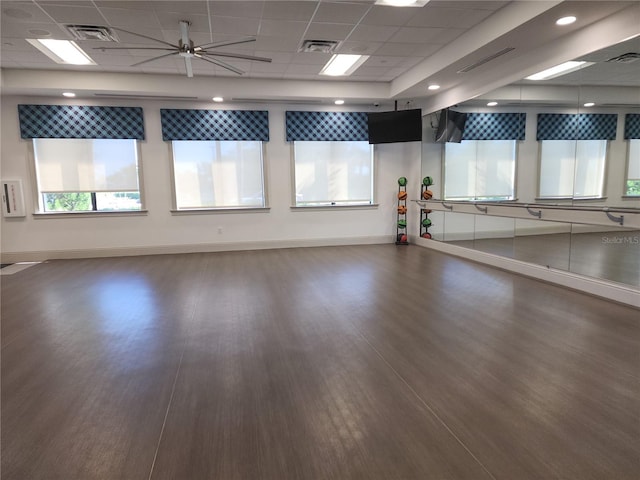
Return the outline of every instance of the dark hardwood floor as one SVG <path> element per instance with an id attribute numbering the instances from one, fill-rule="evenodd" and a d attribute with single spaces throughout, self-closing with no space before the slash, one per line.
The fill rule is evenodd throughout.
<path id="1" fill-rule="evenodd" d="M 221 253 L 51 261 L 2 278 L 2 480 L 184 479 L 249 480 L 387 479 L 392 480 L 488 479 L 513 480 L 638 480 L 640 469 L 640 311 L 415 246 L 376 245 Z"/>

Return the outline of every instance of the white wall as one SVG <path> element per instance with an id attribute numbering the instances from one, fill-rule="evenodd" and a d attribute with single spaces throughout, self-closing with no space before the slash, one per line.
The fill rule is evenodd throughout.
<path id="1" fill-rule="evenodd" d="M 410 197 L 413 199 L 411 185 L 419 192 L 421 156 L 420 143 L 376 145 L 377 174 L 375 187 L 378 207 L 361 209 L 292 209 L 291 147 L 285 140 L 285 110 L 318 110 L 329 109 L 316 106 L 287 105 L 226 105 L 222 107 L 206 103 L 140 100 L 74 101 L 45 97 L 22 97 L 2 96 L 2 137 L 0 175 L 3 180 L 21 179 L 24 185 L 27 216 L 23 218 L 1 218 L 2 261 L 17 261 L 96 256 L 204 251 L 300 246 L 391 242 L 395 240 L 397 177 L 408 177 Z M 20 140 L 17 107 L 21 103 L 133 106 L 142 107 L 144 111 L 146 138 L 140 145 L 146 215 L 124 216 L 84 216 L 57 218 L 31 215 L 37 210 L 35 181 L 30 163 L 29 140 Z M 161 137 L 160 108 L 239 109 L 269 110 L 270 140 L 266 145 L 266 179 L 270 211 L 251 213 L 212 213 L 188 215 L 171 213 L 170 147 Z M 414 202 L 409 202 L 409 234 L 417 235 L 419 211 Z"/>

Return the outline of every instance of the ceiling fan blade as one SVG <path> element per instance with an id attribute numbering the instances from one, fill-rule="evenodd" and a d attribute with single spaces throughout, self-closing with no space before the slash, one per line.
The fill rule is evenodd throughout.
<path id="1" fill-rule="evenodd" d="M 231 41 L 225 41 L 209 43 L 196 46 L 195 49 L 198 51 L 209 48 L 215 48 L 232 45 L 244 43 L 255 42 L 257 38 L 246 38 L 246 39 Z"/>
<path id="2" fill-rule="evenodd" d="M 95 47 L 92 49 L 97 50 L 136 50 L 134 49 L 143 50 L 153 50 L 170 51 L 174 51 L 177 49 L 176 48 L 154 47 Z"/>
<path id="3" fill-rule="evenodd" d="M 185 62 L 185 66 L 187 75 L 187 77 L 192 78 L 193 76 L 193 70 L 190 57 L 184 57 Z"/>
<path id="4" fill-rule="evenodd" d="M 127 30 L 116 27 L 107 27 L 118 31 L 119 31 L 131 34 L 139 37 L 144 38 L 158 42 L 172 47 L 177 49 L 180 47 L 177 45 L 175 45 L 165 41 L 141 34 Z"/>
<path id="5" fill-rule="evenodd" d="M 131 67 L 137 66 L 150 62 L 166 57 L 178 54 L 178 52 L 172 52 L 170 53 L 154 57 L 131 65 Z"/>
<path id="6" fill-rule="evenodd" d="M 195 57 L 213 64 L 222 67 L 231 71 L 239 75 L 241 75 L 245 73 L 244 71 L 222 61 L 206 58 L 198 53 L 197 54 L 196 52 Z"/>
<path id="7" fill-rule="evenodd" d="M 234 58 L 249 60 L 256 61 L 266 62 L 268 63 L 272 62 L 272 59 L 264 57 L 260 57 L 248 55 L 234 53 L 216 52 L 204 51 L 200 51 L 199 54 L 203 55 L 218 56 Z"/>

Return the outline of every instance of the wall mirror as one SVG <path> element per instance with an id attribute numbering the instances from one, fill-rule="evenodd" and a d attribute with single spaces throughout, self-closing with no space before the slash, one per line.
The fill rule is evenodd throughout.
<path id="1" fill-rule="evenodd" d="M 573 71 L 544 80 L 522 79 L 450 108 L 473 114 L 525 113 L 525 138 L 515 141 L 516 160 L 510 164 L 509 146 L 496 141 L 472 141 L 454 145 L 434 143 L 428 137 L 424 144 L 422 173 L 440 181 L 432 187 L 434 199 L 445 200 L 446 208 L 434 209 L 433 239 L 528 262 L 633 286 L 640 287 L 640 230 L 636 223 L 621 225 L 617 221 L 591 223 L 586 221 L 547 221 L 546 215 L 509 218 L 482 211 L 488 205 L 500 201 L 514 205 L 529 205 L 533 214 L 538 213 L 533 205 L 545 205 L 584 211 L 610 209 L 613 219 L 640 213 L 640 36 L 575 59 L 581 65 Z M 427 137 L 437 129 L 437 114 L 426 115 Z"/>

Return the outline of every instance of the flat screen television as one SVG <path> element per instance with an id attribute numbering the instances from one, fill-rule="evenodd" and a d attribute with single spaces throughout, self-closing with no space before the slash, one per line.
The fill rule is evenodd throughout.
<path id="1" fill-rule="evenodd" d="M 463 135 L 464 129 L 467 119 L 467 114 L 450 110 L 451 109 L 444 109 L 440 111 L 435 141 L 438 143 L 443 143 L 447 142 L 460 143 Z"/>
<path id="2" fill-rule="evenodd" d="M 421 109 L 412 109 L 408 110 L 381 112 L 376 112 L 368 113 L 368 139 L 370 144 L 422 141 L 422 114 Z"/>

